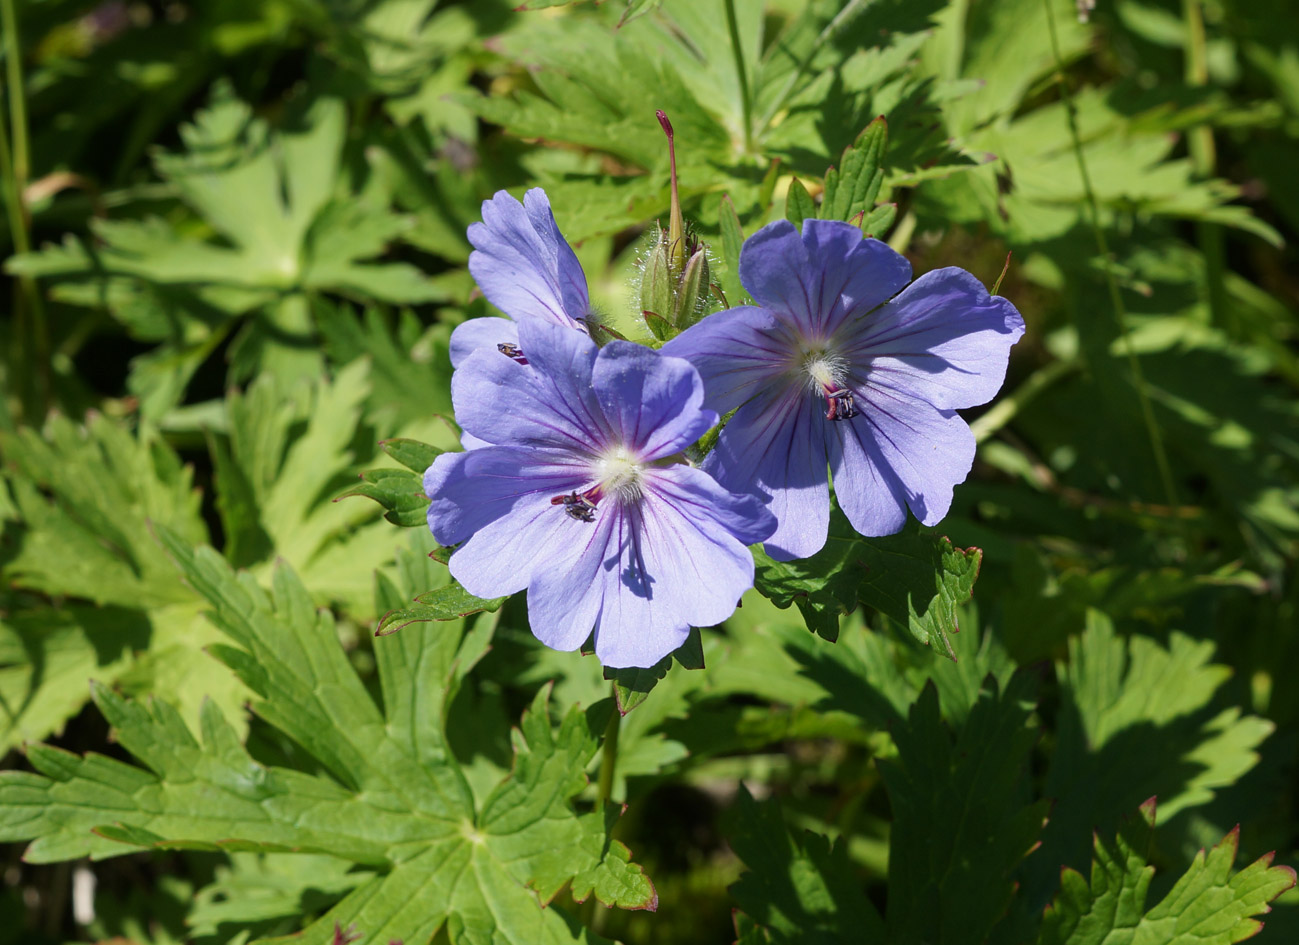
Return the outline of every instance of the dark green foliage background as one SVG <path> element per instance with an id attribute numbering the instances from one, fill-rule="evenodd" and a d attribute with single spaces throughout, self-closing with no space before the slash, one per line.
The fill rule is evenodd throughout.
<path id="1" fill-rule="evenodd" d="M 1296 865 L 1299 619 L 1299 20 L 1284 0 L 1112 0 L 1082 22 L 1070 0 L 608 0 L 604 4 L 501 0 L 0 0 L 5 35 L 0 440 L 0 840 L 0 944 L 244 942 L 307 931 L 303 941 L 330 942 L 335 917 L 370 941 L 439 941 L 1049 943 L 1100 945 L 1110 913 L 1148 945 L 1237 942 L 1291 877 L 1256 860 Z M 956 264 L 999 286 L 1029 323 L 999 401 L 968 414 L 981 448 L 941 528 L 865 543 L 837 520 L 825 553 L 787 566 L 760 557 L 759 588 L 724 627 L 707 629 L 676 662 L 615 682 L 623 717 L 609 816 L 596 809 L 599 751 L 614 701 L 595 658 L 546 651 L 529 635 L 522 599 L 476 603 L 447 583 L 444 553 L 424 534 L 416 471 L 438 449 L 456 449 L 447 338 L 462 319 L 490 312 L 468 275 L 466 229 L 495 190 L 544 186 L 610 326 L 648 343 L 632 312 L 647 235 L 668 212 L 667 153 L 655 109 L 674 122 L 684 211 L 713 249 L 713 277 L 733 305 L 744 301 L 734 266 L 738 238 L 775 219 L 859 215 L 864 230 L 908 254 L 917 272 Z M 250 786 L 284 802 L 271 834 L 217 825 L 225 795 Z M 1258 942 L 1299 940 L 1299 893 L 1276 900 Z M 479 856 L 480 886 L 439 885 L 439 864 Z M 881 152 L 849 149 L 876 115 L 887 118 L 887 147 Z M 70 888 L 96 876 L 94 919 L 72 915 Z M 645 906 L 649 895 L 635 863 L 655 882 L 658 912 L 609 910 L 581 898 Z M 473 911 L 496 884 L 518 894 L 491 919 Z M 131 813 L 155 789 L 167 816 Z M 425 776 L 447 794 L 430 801 L 411 785 Z"/>

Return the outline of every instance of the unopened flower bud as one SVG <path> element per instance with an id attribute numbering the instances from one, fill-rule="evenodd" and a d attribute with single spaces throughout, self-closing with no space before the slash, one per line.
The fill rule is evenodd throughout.
<path id="1" fill-rule="evenodd" d="M 709 286 L 707 252 L 703 244 L 696 244 L 693 254 L 689 257 L 679 283 L 673 320 L 674 334 L 686 329 L 698 321 L 701 297 L 701 291 L 706 294 Z"/>
<path id="2" fill-rule="evenodd" d="M 662 228 L 657 228 L 656 240 L 645 261 L 640 290 L 640 303 L 642 311 L 646 313 L 646 324 L 658 340 L 667 340 L 661 332 L 669 324 L 674 312 L 674 291 L 676 280 L 672 271 L 669 236 Z M 651 313 L 661 325 L 657 329 L 655 320 L 650 319 Z"/>

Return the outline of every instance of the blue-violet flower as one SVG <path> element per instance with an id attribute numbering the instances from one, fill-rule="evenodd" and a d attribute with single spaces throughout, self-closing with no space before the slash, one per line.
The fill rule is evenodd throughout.
<path id="1" fill-rule="evenodd" d="M 684 643 L 690 627 L 715 625 L 732 613 L 741 594 L 753 584 L 754 564 L 746 545 L 768 538 L 776 522 L 755 496 L 728 493 L 703 471 L 679 462 L 681 452 L 718 421 L 715 412 L 703 408 L 702 379 L 689 363 L 629 342 L 614 341 L 599 349 L 589 337 L 560 323 L 536 318 L 517 322 L 518 337 L 528 364 L 485 347 L 465 357 L 453 376 L 452 391 L 457 421 L 482 445 L 467 452 L 440 455 L 424 476 L 430 529 L 443 545 L 463 543 L 450 558 L 450 572 L 471 593 L 485 597 L 504 596 L 526 588 L 531 631 L 544 643 L 559 650 L 577 649 L 594 630 L 596 655 L 607 667 L 649 667 Z"/>
<path id="2" fill-rule="evenodd" d="M 519 349 L 516 322 L 535 319 L 586 332 L 590 305 L 585 272 L 556 224 L 546 193 L 538 187 L 526 192 L 522 204 L 503 189 L 482 204 L 483 221 L 470 224 L 466 235 L 475 248 L 468 261 L 469 270 L 488 301 L 515 321 L 493 317 L 471 319 L 457 327 L 451 338 L 451 359 L 454 366 L 480 347 L 517 355 Z"/>
<path id="3" fill-rule="evenodd" d="M 827 541 L 829 510 L 828 467 L 839 504 L 856 531 L 871 537 L 894 533 L 904 525 L 908 507 L 923 524 L 934 525 L 948 513 L 955 485 L 965 479 L 972 464 L 976 442 L 956 409 L 987 403 L 1003 384 L 1010 348 L 1024 332 L 1024 322 L 1012 303 L 991 295 L 970 273 L 956 267 L 933 270 L 909 285 L 912 270 L 904 257 L 845 222 L 805 220 L 802 235 L 786 220 L 766 226 L 743 244 L 739 265 L 741 282 L 758 304 L 712 314 L 664 346 L 663 353 L 691 361 L 705 383 L 705 405 L 721 413 L 736 410 L 703 465 L 726 489 L 764 494 L 779 523 L 765 548 L 780 561 L 812 555 Z"/>

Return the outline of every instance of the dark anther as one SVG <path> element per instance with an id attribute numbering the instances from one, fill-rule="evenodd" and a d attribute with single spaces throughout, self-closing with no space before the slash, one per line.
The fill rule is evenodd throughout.
<path id="1" fill-rule="evenodd" d="M 856 416 L 858 412 L 854 403 L 851 391 L 847 390 L 826 391 L 827 412 L 826 419 L 832 421 L 848 420 Z"/>
<path id="2" fill-rule="evenodd" d="M 590 523 L 594 521 L 598 496 L 593 499 L 590 493 L 577 494 L 575 491 L 569 494 L 552 497 L 550 501 L 552 505 L 558 506 L 562 505 L 569 516 L 580 521 Z"/>
<path id="3" fill-rule="evenodd" d="M 529 363 L 523 353 L 520 347 L 516 345 L 508 343 L 499 343 L 497 346 L 499 352 L 520 364 L 525 365 Z"/>

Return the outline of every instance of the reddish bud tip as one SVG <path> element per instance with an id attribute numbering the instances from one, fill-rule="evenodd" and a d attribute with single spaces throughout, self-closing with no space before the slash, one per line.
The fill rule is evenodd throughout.
<path id="1" fill-rule="evenodd" d="M 672 125 L 666 114 L 662 109 L 656 110 L 656 116 L 666 135 L 671 140 L 674 134 Z"/>

